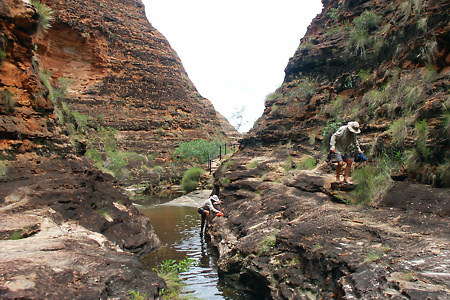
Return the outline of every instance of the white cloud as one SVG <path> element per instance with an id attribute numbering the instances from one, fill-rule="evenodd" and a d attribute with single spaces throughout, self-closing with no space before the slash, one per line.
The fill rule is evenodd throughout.
<path id="1" fill-rule="evenodd" d="M 283 83 L 285 68 L 289 59 L 294 53 L 310 22 L 322 9 L 321 0 L 283 0 L 277 1 L 233 0 L 225 1 L 203 0 L 143 0 L 148 18 L 152 25 L 165 36 L 173 48 L 178 54 L 190 78 L 201 94 L 212 102 L 215 108 L 226 117 L 230 118 L 235 107 L 246 106 L 246 118 L 249 122 L 243 131 L 249 130 L 257 118 L 263 113 L 265 96 L 273 91 Z"/>

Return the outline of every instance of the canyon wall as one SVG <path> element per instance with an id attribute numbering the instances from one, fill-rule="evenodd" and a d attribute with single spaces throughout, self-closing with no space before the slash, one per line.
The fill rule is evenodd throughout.
<path id="1" fill-rule="evenodd" d="M 181 143 L 202 139 L 219 143 L 238 133 L 220 113 L 216 112 L 211 102 L 200 95 L 186 73 L 179 58 L 166 39 L 146 19 L 144 7 L 141 1 L 42 1 L 49 9 L 50 26 L 38 32 L 41 20 L 38 12 L 35 16 L 37 23 L 34 27 L 35 34 L 23 45 L 27 55 L 26 62 L 20 66 L 21 70 L 14 67 L 13 59 L 22 60 L 23 53 L 13 53 L 14 58 L 7 55 L 3 60 L 3 75 L 4 89 L 13 94 L 15 104 L 13 110 L 5 115 L 5 124 L 1 134 L 11 138 L 3 149 L 19 149 L 24 137 L 36 135 L 43 138 L 48 137 L 48 125 L 42 120 L 35 120 L 39 114 L 46 114 L 62 128 L 62 134 L 68 135 L 82 154 L 86 153 L 102 170 L 110 172 L 124 184 L 147 182 L 149 186 L 156 186 L 161 182 L 179 182 L 185 170 L 190 166 L 189 162 L 176 162 L 174 150 Z M 27 106 L 24 100 L 34 87 L 41 89 L 32 93 L 30 101 L 34 101 L 43 107 L 30 106 L 27 113 L 34 116 L 25 120 L 17 114 Z M 34 71 L 39 79 L 29 83 L 23 74 L 31 73 L 31 58 L 34 62 Z M 3 43 L 5 53 L 16 46 L 5 36 Z M 114 139 L 115 146 L 109 145 L 108 138 Z M 119 160 L 125 162 L 126 166 L 116 166 Z M 53 101 L 58 103 L 53 116 Z M 28 92 L 23 93 L 25 85 L 30 85 Z M 10 9 L 5 1 L 5 10 Z M 50 97 L 58 100 L 48 101 Z"/>
<path id="2" fill-rule="evenodd" d="M 111 147 L 110 153 L 125 153 L 145 160 L 147 173 L 133 175 L 138 183 L 147 177 L 157 183 L 163 178 L 160 174 L 174 159 L 171 151 L 183 142 L 202 138 L 209 141 L 226 138 L 222 124 L 229 125 L 197 91 L 187 75 L 178 57 L 165 38 L 147 22 L 142 1 L 44 1 L 0 0 L 0 228 L 0 247 L 2 254 L 0 265 L 0 298 L 5 299 L 30 298 L 127 298 L 132 291 L 156 298 L 166 287 L 165 283 L 155 272 L 144 270 L 138 259 L 161 247 L 149 220 L 141 214 L 119 188 L 124 178 L 115 178 L 93 166 L 94 161 L 84 155 L 96 150 L 104 164 L 113 161 L 104 148 Z M 167 176 L 181 177 L 183 166 Z M 114 157 L 120 163 L 130 161 L 129 156 Z M 153 166 L 162 166 L 156 173 Z M 119 170 L 126 167 L 119 163 Z"/>
<path id="3" fill-rule="evenodd" d="M 250 131 L 241 141 L 241 148 L 215 172 L 214 190 L 224 202 L 220 208 L 225 215 L 215 219 L 210 236 L 220 255 L 218 263 L 224 279 L 239 287 L 246 283 L 246 288 L 267 299 L 445 299 L 450 297 L 449 284 L 450 208 L 449 119 L 450 50 L 449 1 L 408 1 L 324 0 L 322 12 L 312 22 L 285 70 L 283 85 L 266 98 L 264 113 Z M 327 159 L 330 134 L 349 121 L 358 121 L 362 127 L 357 139 L 369 161 L 354 164 L 353 178 L 356 185 L 334 184 L 336 163 Z"/>

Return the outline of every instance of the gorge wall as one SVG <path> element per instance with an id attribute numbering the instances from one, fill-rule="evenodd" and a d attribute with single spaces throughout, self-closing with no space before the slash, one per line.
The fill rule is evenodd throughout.
<path id="1" fill-rule="evenodd" d="M 240 149 L 215 172 L 214 190 L 223 201 L 224 217 L 216 218 L 210 234 L 213 243 L 219 251 L 219 266 L 224 278 L 239 286 L 243 284 L 262 298 L 275 299 L 445 299 L 450 297 L 450 251 L 450 212 L 449 115 L 450 51 L 449 2 L 439 0 L 409 1 L 323 0 L 324 9 L 312 22 L 285 70 L 286 75 L 282 86 L 266 98 L 265 111 L 256 124 L 242 140 Z M 335 165 L 326 161 L 329 136 L 340 126 L 350 121 L 358 121 L 363 129 L 358 139 L 369 162 L 356 164 L 353 174 L 356 186 L 333 186 Z"/>
<path id="2" fill-rule="evenodd" d="M 137 183 L 144 181 L 156 186 L 160 181 L 179 182 L 186 168 L 185 163 L 174 163 L 174 150 L 180 143 L 200 139 L 211 141 L 225 140 L 228 134 L 232 135 L 237 133 L 227 120 L 216 111 L 210 102 L 199 94 L 187 75 L 179 58 L 166 39 L 146 19 L 144 7 L 141 1 L 43 1 L 51 10 L 51 26 L 43 33 L 35 34 L 25 47 L 36 63 L 39 80 L 51 87 L 50 96 L 62 98 L 56 108 L 54 119 L 65 127 L 63 134 L 69 135 L 73 143 L 99 166 L 112 170 L 114 176 L 124 184 Z M 11 137 L 27 134 L 10 121 L 3 131 Z M 4 73 L 9 80 L 24 81 L 19 72 L 8 69 L 9 73 Z M 18 111 L 22 106 L 18 94 L 14 94 Z M 116 165 L 118 160 L 126 162 L 126 169 Z M 47 103 L 47 114 L 53 114 L 51 103 Z M 3 45 L 12 49 L 12 43 L 5 39 Z M 9 66 L 10 57 L 5 57 L 3 66 Z M 47 125 L 37 124 L 44 133 Z M 14 92 L 14 81 L 7 91 Z M 46 101 L 44 97 L 36 96 L 37 101 Z M 115 145 L 110 145 L 108 138 L 114 140 Z M 15 138 L 14 143 L 21 143 L 20 138 Z M 5 81 L 5 88 L 10 84 Z"/>
<path id="3" fill-rule="evenodd" d="M 166 179 L 179 177 L 183 166 L 177 169 L 168 163 L 173 159 L 171 151 L 181 142 L 202 138 L 207 140 L 222 139 L 229 128 L 226 120 L 216 112 L 210 102 L 199 95 L 186 73 L 177 55 L 163 36 L 147 22 L 142 1 L 50 1 L 34 2 L 18 0 L 0 0 L 0 237 L 0 274 L 0 299 L 35 298 L 57 299 L 64 298 L 127 298 L 132 290 L 156 298 L 167 285 L 153 272 L 144 270 L 138 259 L 161 247 L 149 220 L 141 214 L 121 191 L 119 185 L 132 176 L 127 172 L 123 178 L 116 178 L 97 169 L 84 155 L 95 149 L 103 163 L 130 162 L 129 154 L 145 161 L 145 172 L 132 174 L 137 181 L 146 179 L 157 183 L 164 179 L 161 170 L 166 170 Z M 107 156 L 111 153 L 126 153 L 121 156 Z"/>

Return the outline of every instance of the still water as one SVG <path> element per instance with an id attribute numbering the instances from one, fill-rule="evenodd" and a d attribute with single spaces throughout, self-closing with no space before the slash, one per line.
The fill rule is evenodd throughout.
<path id="1" fill-rule="evenodd" d="M 182 290 L 182 294 L 202 299 L 228 299 L 232 300 L 251 299 L 256 299 L 245 292 L 236 290 L 226 285 L 219 279 L 218 270 L 216 263 L 217 259 L 217 254 L 214 249 L 205 238 L 200 236 L 200 216 L 194 207 L 156 205 L 156 206 L 143 207 L 139 209 L 151 220 L 155 231 L 162 243 L 162 248 L 157 252 L 147 257 L 143 260 L 143 264 L 150 270 L 166 260 L 173 259 L 178 261 L 186 258 L 195 259 L 198 263 L 180 276 L 186 284 Z"/>

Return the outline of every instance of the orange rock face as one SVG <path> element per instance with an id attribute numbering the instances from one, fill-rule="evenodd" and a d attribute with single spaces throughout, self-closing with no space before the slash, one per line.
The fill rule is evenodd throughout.
<path id="1" fill-rule="evenodd" d="M 90 117 L 92 121 L 101 117 L 104 126 L 111 126 L 121 132 L 121 140 L 128 149 L 140 152 L 157 151 L 161 148 L 172 148 L 177 146 L 178 142 L 201 138 L 217 137 L 223 132 L 212 104 L 198 93 L 186 73 L 180 60 L 165 38 L 146 20 L 143 4 L 139 1 L 100 1 L 45 1 L 55 12 L 56 17 L 53 25 L 46 35 L 38 39 L 38 60 L 43 67 L 51 71 L 53 78 L 64 77 L 70 79 L 69 94 L 70 108 Z M 157 130 L 175 134 L 178 138 L 164 139 L 163 143 L 154 143 Z"/>

